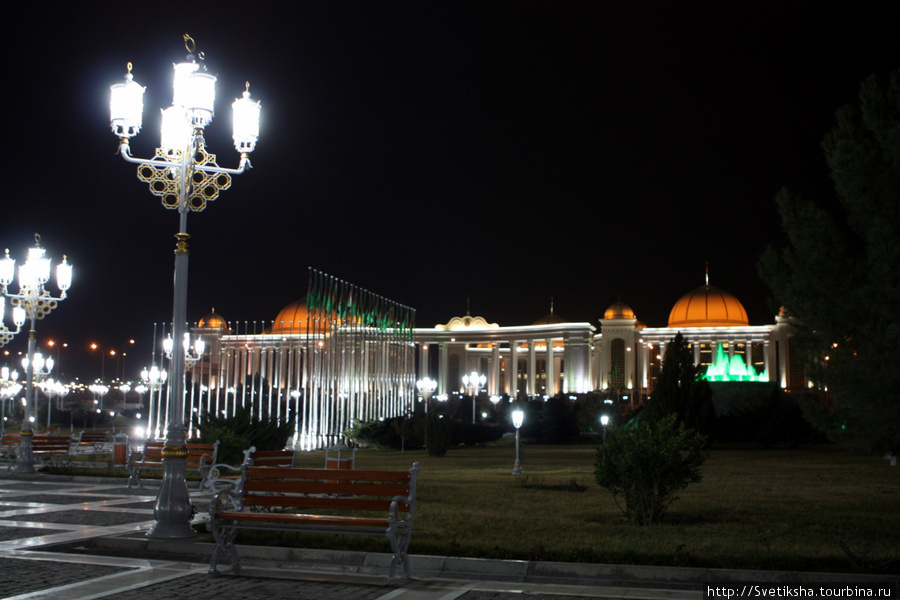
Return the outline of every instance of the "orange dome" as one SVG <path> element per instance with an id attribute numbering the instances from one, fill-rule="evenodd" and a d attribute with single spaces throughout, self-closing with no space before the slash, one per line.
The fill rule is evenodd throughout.
<path id="1" fill-rule="evenodd" d="M 562 323 L 566 323 L 567 320 L 557 315 L 551 313 L 531 323 L 534 325 L 550 325 Z"/>
<path id="2" fill-rule="evenodd" d="M 308 311 L 305 298 L 302 298 L 287 305 L 280 311 L 274 321 L 272 329 L 272 335 L 287 334 L 326 333 L 330 330 L 330 319 L 321 319 L 320 321 L 307 324 L 308 316 Z"/>
<path id="3" fill-rule="evenodd" d="M 670 313 L 668 321 L 668 327 L 724 327 L 749 325 L 747 313 L 740 301 L 730 293 L 709 285 L 704 285 L 686 294 L 675 304 Z"/>
<path id="4" fill-rule="evenodd" d="M 197 327 L 199 328 L 228 330 L 228 325 L 226 320 L 216 313 L 214 307 L 211 312 L 199 320 Z"/>
<path id="5" fill-rule="evenodd" d="M 632 319 L 636 318 L 634 311 L 626 304 L 620 301 L 610 306 L 604 313 L 603 319 Z"/>

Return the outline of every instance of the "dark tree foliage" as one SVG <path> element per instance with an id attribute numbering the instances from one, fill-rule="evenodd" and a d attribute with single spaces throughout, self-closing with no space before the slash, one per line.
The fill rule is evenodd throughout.
<path id="1" fill-rule="evenodd" d="M 788 244 L 782 248 L 770 246 L 759 260 L 758 271 L 773 293 L 777 305 L 783 306 L 796 331 L 791 343 L 802 352 L 807 375 L 827 386 L 835 409 L 819 423 L 833 439 L 872 451 L 900 454 L 900 240 L 900 70 L 883 77 L 870 76 L 861 86 L 859 107 L 847 106 L 837 111 L 837 124 L 822 143 L 838 202 L 830 207 L 826 198 L 811 202 L 783 189 L 776 198 Z"/>
<path id="2" fill-rule="evenodd" d="M 709 437 L 712 433 L 715 421 L 715 414 L 712 402 L 712 392 L 708 382 L 702 378 L 703 367 L 695 364 L 693 352 L 689 344 L 679 332 L 666 347 L 661 370 L 655 388 L 640 417 L 641 422 L 655 423 L 672 414 L 677 415 L 677 419 L 687 427 Z"/>
<path id="3" fill-rule="evenodd" d="M 220 442 L 218 457 L 219 462 L 238 466 L 244 460 L 243 451 L 252 446 L 259 450 L 280 450 L 285 448 L 287 441 L 294 432 L 293 419 L 280 424 L 274 419 L 259 419 L 253 416 L 249 407 L 240 405 L 232 416 L 219 416 L 205 412 L 194 422 L 200 433 L 200 441 L 206 443 Z"/>

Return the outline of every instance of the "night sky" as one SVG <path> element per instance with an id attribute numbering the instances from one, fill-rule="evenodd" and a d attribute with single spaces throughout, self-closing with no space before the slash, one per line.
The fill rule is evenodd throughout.
<path id="1" fill-rule="evenodd" d="M 191 249 L 188 317 L 194 322 L 213 308 L 233 324 L 274 319 L 280 308 L 304 295 L 310 265 L 417 310 L 417 325 L 430 327 L 467 311 L 503 325 L 529 324 L 551 311 L 570 320 L 596 322 L 608 305 L 622 299 L 650 326 L 665 326 L 669 309 L 681 295 L 703 284 L 707 261 L 711 283 L 742 299 L 753 325 L 771 322 L 774 315 L 754 265 L 765 244 L 783 241 L 773 198 L 781 186 L 830 203 L 834 197 L 819 144 L 840 105 L 855 102 L 864 77 L 898 68 L 896 4 L 889 2 L 564 2 L 333 2 L 13 2 L 6 4 L 2 38 L 4 178 L 0 246 L 22 261 L 37 231 L 55 263 L 66 253 L 76 272 L 69 298 L 36 327 L 42 347 L 49 338 L 69 344 L 60 354 L 63 378 L 100 376 L 101 359 L 87 350 L 91 341 L 129 355 L 104 362 L 105 374 L 133 379 L 150 360 L 154 324 L 171 320 L 175 211 L 166 210 L 116 152 L 117 139 L 108 128 L 109 85 L 121 81 L 130 60 L 136 81 L 146 86 L 143 130 L 131 143 L 134 156 L 150 157 L 159 141 L 159 110 L 171 104 L 171 63 L 184 61 L 183 33 L 190 33 L 217 79 L 217 115 L 206 131 L 207 145 L 222 167 L 237 167 L 229 105 L 248 81 L 263 110 L 260 140 L 251 158 L 253 166 L 203 212 L 188 216 Z M 5 348 L 14 354 L 25 348 L 25 333 Z"/>

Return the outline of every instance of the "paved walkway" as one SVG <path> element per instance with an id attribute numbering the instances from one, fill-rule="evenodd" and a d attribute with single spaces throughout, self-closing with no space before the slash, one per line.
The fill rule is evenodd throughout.
<path id="1" fill-rule="evenodd" d="M 389 556 L 268 548 L 242 552 L 242 573 L 211 576 L 207 572 L 212 545 L 207 535 L 190 540 L 154 541 L 144 535 L 151 526 L 158 482 L 145 480 L 144 489 L 127 489 L 125 480 L 59 477 L 48 475 L 15 475 L 0 472 L 0 597 L 11 599 L 87 599 L 113 597 L 119 600 L 140 599 L 241 600 L 254 597 L 285 597 L 304 600 L 571 600 L 590 598 L 645 598 L 649 600 L 676 598 L 700 600 L 701 592 L 573 584 L 562 580 L 533 583 L 520 581 L 508 564 L 498 572 L 490 562 L 459 559 L 456 564 L 442 557 L 411 557 L 414 570 L 427 575 L 389 585 L 385 582 Z M 203 508 L 211 495 L 191 490 L 193 504 Z M 428 575 L 453 573 L 463 577 L 429 577 Z"/>
<path id="2" fill-rule="evenodd" d="M 126 489 L 126 479 L 78 478 L 44 475 L 16 475 L 0 471 L 0 597 L 13 600 L 36 599 L 86 600 L 95 598 L 138 599 L 242 600 L 253 597 L 310 600 L 574 600 L 596 598 L 700 600 L 709 581 L 792 581 L 799 574 L 710 571 L 698 569 L 486 560 L 410 555 L 414 578 L 386 584 L 389 554 L 240 546 L 242 571 L 234 576 L 223 564 L 217 577 L 206 573 L 213 546 L 208 533 L 189 540 L 151 540 L 145 535 L 154 522 L 152 513 L 159 482 L 145 480 L 144 489 Z M 192 501 L 201 511 L 207 504 L 211 494 L 191 490 Z"/>

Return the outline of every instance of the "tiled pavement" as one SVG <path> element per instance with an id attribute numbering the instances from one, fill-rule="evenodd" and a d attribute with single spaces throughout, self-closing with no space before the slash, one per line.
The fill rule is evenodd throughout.
<path id="1" fill-rule="evenodd" d="M 496 561 L 411 555 L 414 579 L 385 583 L 389 555 L 344 552 L 239 546 L 243 568 L 240 574 L 211 575 L 206 572 L 213 545 L 207 533 L 188 540 L 151 540 L 144 535 L 151 526 L 158 483 L 145 480 L 145 488 L 128 490 L 125 479 L 71 478 L 41 474 L 17 475 L 0 472 L 0 597 L 12 600 L 114 598 L 118 600 L 287 598 L 305 600 L 582 600 L 586 598 L 701 599 L 703 582 L 726 577 L 747 582 L 748 572 L 729 573 L 659 568 Z M 192 502 L 201 510 L 207 505 L 210 495 L 191 489 Z M 788 581 L 783 574 L 763 574 L 772 581 Z"/>

